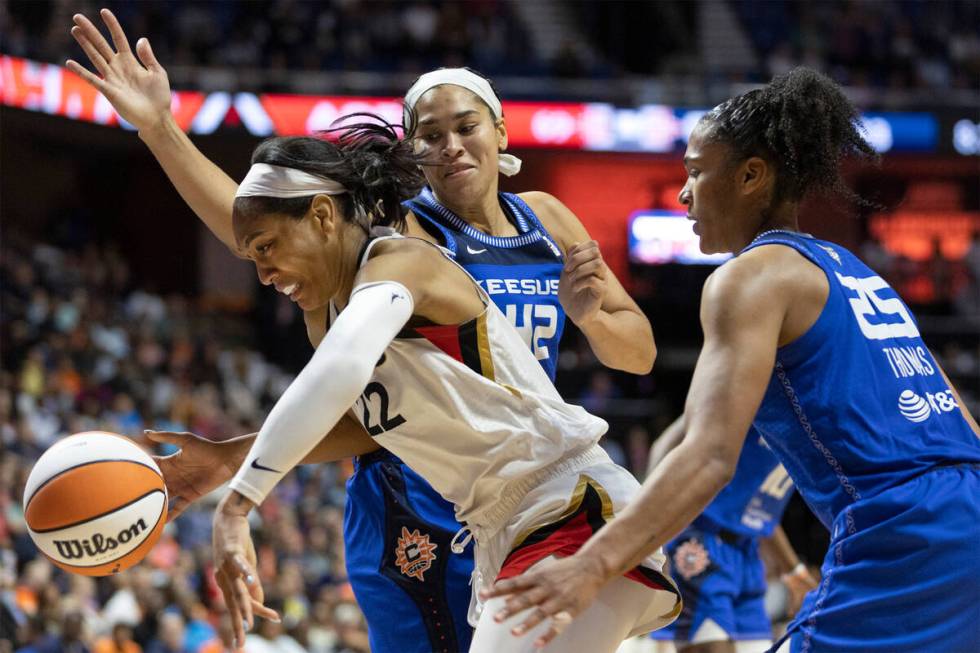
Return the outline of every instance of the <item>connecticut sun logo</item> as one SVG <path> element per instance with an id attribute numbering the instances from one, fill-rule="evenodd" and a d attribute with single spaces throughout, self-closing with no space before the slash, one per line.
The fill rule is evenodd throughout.
<path id="1" fill-rule="evenodd" d="M 396 550 L 396 563 L 403 574 L 424 581 L 424 573 L 429 570 L 437 556 L 432 552 L 437 548 L 436 544 L 430 542 L 429 534 L 421 535 L 418 529 L 409 532 L 403 525 Z"/>
<path id="2" fill-rule="evenodd" d="M 701 542 L 695 539 L 691 539 L 682 543 L 675 552 L 673 558 L 673 569 L 685 579 L 690 579 L 702 573 L 708 568 L 710 561 L 707 551 Z"/>

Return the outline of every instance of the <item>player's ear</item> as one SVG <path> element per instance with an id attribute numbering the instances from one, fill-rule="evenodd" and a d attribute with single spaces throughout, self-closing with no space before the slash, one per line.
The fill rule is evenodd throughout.
<path id="1" fill-rule="evenodd" d="M 314 197 L 307 216 L 314 221 L 318 230 L 325 235 L 330 235 L 337 229 L 337 219 L 340 218 L 338 207 L 333 198 L 325 194 L 321 194 Z"/>
<path id="2" fill-rule="evenodd" d="M 502 151 L 506 150 L 508 145 L 508 136 L 506 126 L 505 119 L 502 115 L 497 121 L 495 127 L 498 143 L 498 149 Z"/>

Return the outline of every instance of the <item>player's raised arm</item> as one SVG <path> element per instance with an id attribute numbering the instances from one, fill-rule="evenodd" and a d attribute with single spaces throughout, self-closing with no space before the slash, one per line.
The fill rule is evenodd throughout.
<path id="1" fill-rule="evenodd" d="M 650 373 L 656 357 L 656 347 L 650 322 L 604 261 L 597 242 L 592 239 L 575 214 L 556 198 L 544 192 L 534 192 L 521 195 L 534 209 L 548 230 L 559 240 L 559 244 L 565 252 L 565 264 L 559 281 L 559 298 L 568 317 L 584 333 L 599 361 L 608 367 L 638 374 Z"/>
<path id="2" fill-rule="evenodd" d="M 82 14 L 74 14 L 71 33 L 88 57 L 98 74 L 94 74 L 75 61 L 69 59 L 65 65 L 104 95 L 123 118 L 136 127 L 139 133 L 183 199 L 207 226 L 226 246 L 235 251 L 235 243 L 232 227 L 232 206 L 237 185 L 232 179 L 200 152 L 176 123 L 171 113 L 171 91 L 166 71 L 155 58 L 148 39 L 142 37 L 136 42 L 135 56 L 117 18 L 106 8 L 99 12 L 111 35 L 113 45 L 109 44 L 94 24 Z"/>

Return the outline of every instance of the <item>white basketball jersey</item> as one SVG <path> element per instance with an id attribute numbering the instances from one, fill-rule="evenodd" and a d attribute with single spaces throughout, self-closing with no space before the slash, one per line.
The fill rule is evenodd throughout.
<path id="1" fill-rule="evenodd" d="M 593 446 L 606 431 L 609 425 L 580 407 L 565 403 L 518 332 L 474 280 L 485 305 L 483 314 L 461 325 L 406 327 L 386 349 L 371 379 L 351 410 L 371 436 L 429 482 L 445 499 L 455 504 L 458 521 L 479 523 L 481 515 L 492 509 L 498 500 L 525 479 L 568 456 Z M 361 265 L 367 260 L 371 247 L 379 241 L 400 235 L 373 239 L 362 257 Z"/>

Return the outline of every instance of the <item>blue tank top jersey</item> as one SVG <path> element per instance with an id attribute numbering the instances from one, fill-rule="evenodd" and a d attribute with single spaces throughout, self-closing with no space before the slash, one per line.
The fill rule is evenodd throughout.
<path id="1" fill-rule="evenodd" d="M 751 428 L 737 464 L 736 472 L 729 484 L 722 490 L 694 522 L 694 526 L 713 531 L 723 529 L 740 535 L 768 537 L 779 523 L 793 492 L 794 485 L 784 467 L 780 464 L 757 431 Z"/>
<path id="2" fill-rule="evenodd" d="M 564 261 L 562 253 L 529 206 L 515 194 L 499 193 L 499 202 L 520 234 L 512 237 L 491 236 L 475 228 L 438 202 L 428 187 L 417 196 L 403 204 L 418 217 L 422 226 L 439 238 L 456 259 L 479 283 L 519 332 L 551 379 L 555 378 L 559 343 L 564 329 L 565 315 L 558 298 L 558 284 Z"/>
<path id="3" fill-rule="evenodd" d="M 970 427 L 920 334 L 915 319 L 894 290 L 879 276 L 842 246 L 791 231 L 765 232 L 742 251 L 773 243 L 793 248 L 823 270 L 831 286 L 826 304 L 814 325 L 796 341 L 778 349 L 772 379 L 753 423 L 791 476 L 804 499 L 828 529 L 843 508 L 901 484 L 932 469 L 951 464 L 980 462 L 980 440 Z"/>

